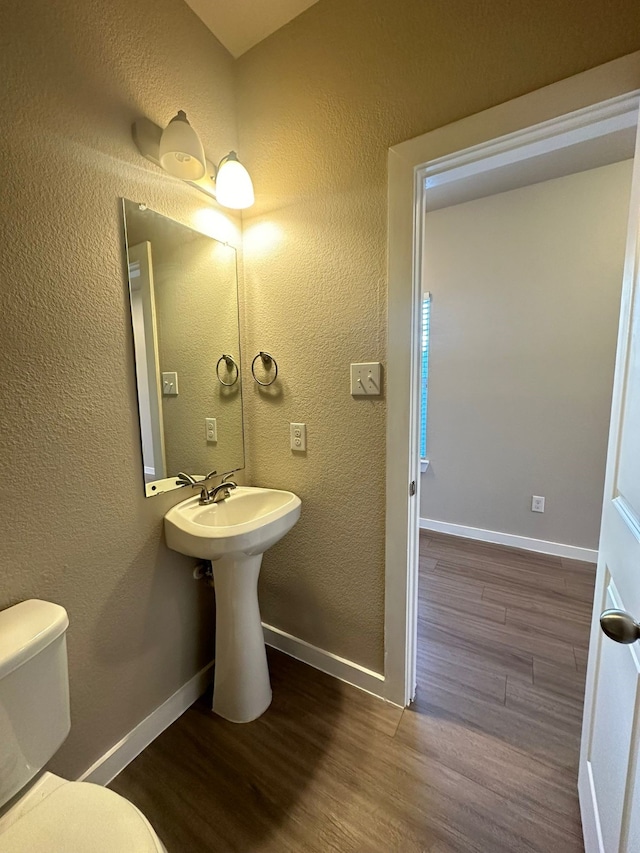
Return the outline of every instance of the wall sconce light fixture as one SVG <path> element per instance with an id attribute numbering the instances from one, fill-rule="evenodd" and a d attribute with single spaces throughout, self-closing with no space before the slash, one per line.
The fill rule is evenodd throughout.
<path id="1" fill-rule="evenodd" d="M 249 207 L 254 203 L 254 192 L 252 182 L 249 174 L 245 167 L 239 162 L 235 152 L 233 150 L 221 160 L 216 170 L 215 176 L 216 196 L 220 205 L 231 208 L 242 209 Z"/>
<path id="2" fill-rule="evenodd" d="M 254 203 L 253 185 L 248 171 L 238 160 L 236 153 L 232 151 L 223 158 L 217 167 L 206 158 L 202 144 L 197 134 L 188 121 L 185 112 L 180 110 L 164 130 L 146 118 L 139 119 L 133 124 L 132 135 L 138 149 L 145 158 L 164 169 L 169 173 L 184 180 L 217 200 L 220 205 L 234 209 L 245 209 Z"/>
<path id="3" fill-rule="evenodd" d="M 163 131 L 160 140 L 158 153 L 160 165 L 169 173 L 184 180 L 199 180 L 206 174 L 205 152 L 199 137 L 188 121 L 185 112 L 180 110 Z"/>

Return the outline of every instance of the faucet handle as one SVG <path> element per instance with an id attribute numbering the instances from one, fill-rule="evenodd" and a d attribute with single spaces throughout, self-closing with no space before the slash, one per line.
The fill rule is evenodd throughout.
<path id="1" fill-rule="evenodd" d="M 191 485 L 195 487 L 196 486 L 204 486 L 208 480 L 218 473 L 215 471 L 211 471 L 199 480 L 195 480 L 195 478 L 191 478 L 192 480 Z"/>
<path id="2" fill-rule="evenodd" d="M 196 484 L 196 481 L 194 477 L 188 474 L 183 472 L 179 472 L 175 481 L 182 486 L 190 485 L 192 486 Z"/>
<path id="3" fill-rule="evenodd" d="M 202 480 L 192 482 L 192 489 L 197 487 L 201 489 L 201 497 L 203 498 L 209 494 L 210 490 L 207 486 L 207 481 L 217 474 L 215 470 L 208 473 Z"/>

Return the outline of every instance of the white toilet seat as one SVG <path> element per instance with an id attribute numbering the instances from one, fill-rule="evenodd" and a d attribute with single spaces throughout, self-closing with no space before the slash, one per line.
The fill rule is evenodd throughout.
<path id="1" fill-rule="evenodd" d="M 146 818 L 133 804 L 110 790 L 87 782 L 66 782 L 60 779 L 62 783 L 0 832 L 0 850 L 5 853 L 114 853 L 166 853 L 166 850 Z"/>

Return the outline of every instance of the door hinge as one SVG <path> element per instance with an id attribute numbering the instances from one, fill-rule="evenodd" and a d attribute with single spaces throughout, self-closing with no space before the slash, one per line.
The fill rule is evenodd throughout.
<path id="1" fill-rule="evenodd" d="M 416 481 L 414 480 L 410 482 L 409 489 L 409 494 L 411 497 L 416 495 Z"/>

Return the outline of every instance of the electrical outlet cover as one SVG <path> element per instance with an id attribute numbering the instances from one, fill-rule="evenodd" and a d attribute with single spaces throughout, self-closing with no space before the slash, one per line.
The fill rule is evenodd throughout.
<path id="1" fill-rule="evenodd" d="M 302 452 L 306 451 L 306 424 L 302 423 L 290 423 L 290 447 L 292 451 Z"/>
<path id="2" fill-rule="evenodd" d="M 545 498 L 542 496 L 532 496 L 531 511 L 535 512 L 544 513 L 545 509 Z"/>

